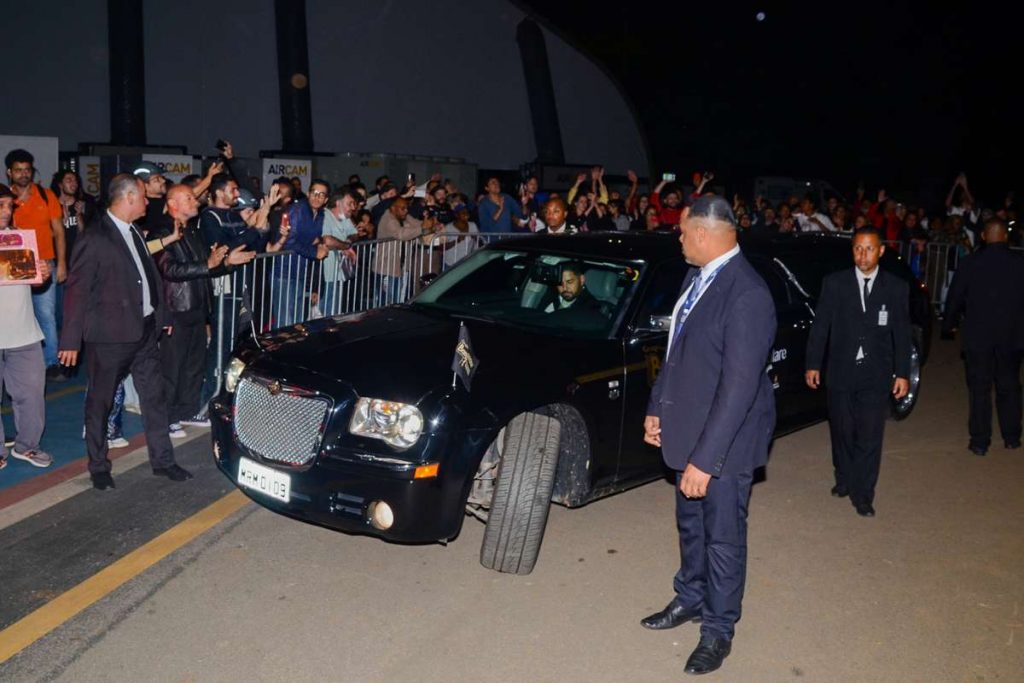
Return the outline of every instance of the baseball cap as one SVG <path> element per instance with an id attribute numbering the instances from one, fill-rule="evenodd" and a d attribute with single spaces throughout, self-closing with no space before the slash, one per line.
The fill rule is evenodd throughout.
<path id="1" fill-rule="evenodd" d="M 250 190 L 243 188 L 239 188 L 238 192 L 239 196 L 234 208 L 241 210 L 250 208 L 255 209 L 259 207 L 259 201 Z"/>
<path id="2" fill-rule="evenodd" d="M 736 218 L 729 203 L 721 197 L 717 196 L 702 196 L 694 201 L 689 210 L 689 217 L 694 218 L 707 218 L 713 220 L 725 222 L 735 227 L 737 224 Z"/>
<path id="3" fill-rule="evenodd" d="M 141 161 L 135 165 L 131 172 L 133 174 L 145 182 L 154 176 L 165 176 L 165 171 L 152 162 L 145 161 Z"/>

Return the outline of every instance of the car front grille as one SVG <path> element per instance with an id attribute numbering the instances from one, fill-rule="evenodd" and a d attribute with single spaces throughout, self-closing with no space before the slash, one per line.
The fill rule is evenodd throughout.
<path id="1" fill-rule="evenodd" d="M 277 382 L 265 382 L 244 377 L 236 388 L 235 407 L 235 430 L 240 443 L 255 454 L 265 459 L 295 466 L 307 465 L 316 455 L 321 441 L 323 423 L 330 403 L 326 399 L 306 396 L 289 387 L 283 387 Z"/>

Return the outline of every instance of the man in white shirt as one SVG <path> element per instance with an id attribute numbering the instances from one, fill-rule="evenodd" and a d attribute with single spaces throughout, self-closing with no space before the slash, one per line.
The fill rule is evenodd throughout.
<path id="1" fill-rule="evenodd" d="M 794 214 L 799 224 L 801 232 L 836 232 L 836 228 L 830 219 L 824 214 L 816 211 L 815 205 L 813 200 L 810 196 L 806 196 L 801 204 L 800 211 Z"/>
<path id="2" fill-rule="evenodd" d="M 45 365 L 41 342 L 44 336 L 35 317 L 31 295 L 31 285 L 0 285 L 0 350 L 0 393 L 4 389 L 11 395 L 17 433 L 10 455 L 38 467 L 46 467 L 52 464 L 52 457 L 39 448 L 45 425 Z M 0 234 L 11 228 L 15 196 L 9 187 L 0 183 Z M 2 421 L 0 421 L 0 470 L 6 466 L 8 454 Z M 36 266 L 44 282 L 48 282 L 52 274 L 48 261 L 36 259 Z"/>
<path id="3" fill-rule="evenodd" d="M 344 189 L 334 193 L 329 200 L 324 215 L 323 228 L 321 240 L 329 250 L 322 263 L 323 273 L 323 288 L 318 306 L 321 313 L 325 315 L 339 314 L 340 288 L 351 276 L 356 259 L 355 252 L 351 250 L 351 241 L 358 232 L 351 218 L 359 207 L 360 196 L 353 190 Z"/>
<path id="4" fill-rule="evenodd" d="M 470 220 L 470 212 L 464 204 L 459 204 L 453 207 L 454 220 L 445 227 L 444 233 L 445 237 L 444 246 L 444 265 L 446 269 L 454 265 L 474 251 L 479 243 L 478 239 L 479 231 L 478 226 Z"/>

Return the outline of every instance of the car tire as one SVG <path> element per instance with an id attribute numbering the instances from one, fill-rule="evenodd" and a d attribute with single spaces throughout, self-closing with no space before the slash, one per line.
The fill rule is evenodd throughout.
<path id="1" fill-rule="evenodd" d="M 545 530 L 557 468 L 561 427 L 557 419 L 534 413 L 526 413 L 515 418 L 506 426 L 504 449 L 481 549 L 480 561 L 483 566 L 504 573 L 529 574 L 534 568 Z"/>
<path id="2" fill-rule="evenodd" d="M 891 413 L 894 420 L 899 421 L 907 418 L 913 410 L 919 398 L 921 381 L 921 356 L 918 344 L 916 342 L 912 344 L 912 350 L 909 383 L 910 383 L 910 389 L 907 395 L 899 401 L 893 400 Z"/>

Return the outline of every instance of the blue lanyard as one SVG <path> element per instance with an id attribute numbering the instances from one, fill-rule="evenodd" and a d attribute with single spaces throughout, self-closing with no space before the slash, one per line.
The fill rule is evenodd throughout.
<path id="1" fill-rule="evenodd" d="M 708 288 L 718 274 L 732 259 L 732 256 L 724 262 L 720 264 L 703 280 L 699 272 L 691 284 L 690 289 L 684 302 L 680 310 L 675 330 L 673 334 L 673 345 L 680 338 L 684 323 L 702 292 Z"/>

